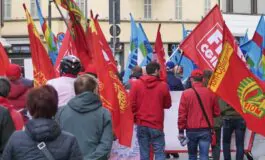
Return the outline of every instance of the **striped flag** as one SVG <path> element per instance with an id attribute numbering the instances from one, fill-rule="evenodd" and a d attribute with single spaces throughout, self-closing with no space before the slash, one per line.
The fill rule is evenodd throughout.
<path id="1" fill-rule="evenodd" d="M 56 59 L 58 55 L 57 45 L 56 38 L 51 30 L 51 28 L 47 25 L 47 21 L 44 18 L 42 14 L 41 8 L 40 7 L 39 0 L 36 0 L 37 9 L 40 23 L 45 39 L 48 46 L 48 52 L 51 60 L 54 65 L 56 61 Z"/>
<path id="2" fill-rule="evenodd" d="M 247 61 L 250 67 L 250 70 L 257 76 L 262 80 L 265 80 L 265 23 L 264 16 L 261 16 L 255 32 L 252 39 L 250 40 L 246 43 L 240 46 L 241 50 L 245 53 L 246 53 L 248 59 L 251 59 Z"/>

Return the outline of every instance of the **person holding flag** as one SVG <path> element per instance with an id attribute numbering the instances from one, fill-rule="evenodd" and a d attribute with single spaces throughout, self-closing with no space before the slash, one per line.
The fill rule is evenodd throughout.
<path id="1" fill-rule="evenodd" d="M 169 87 L 171 91 L 183 91 L 184 89 L 183 85 L 180 78 L 176 77 L 174 73 L 174 69 L 175 65 L 172 61 L 168 61 L 166 64 L 167 70 L 167 82 Z"/>

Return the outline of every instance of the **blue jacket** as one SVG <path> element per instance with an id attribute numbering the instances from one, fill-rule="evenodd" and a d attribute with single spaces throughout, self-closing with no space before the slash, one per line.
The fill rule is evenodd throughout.
<path id="1" fill-rule="evenodd" d="M 169 87 L 170 91 L 183 91 L 184 89 L 183 85 L 181 81 L 181 79 L 177 78 L 172 71 L 167 71 L 167 83 Z"/>
<path id="2" fill-rule="evenodd" d="M 76 139 L 72 134 L 62 131 L 61 130 L 59 125 L 54 120 L 48 119 L 38 118 L 40 119 L 33 119 L 29 121 L 26 125 L 25 131 L 17 131 L 13 133 L 8 142 L 3 153 L 2 158 L 4 160 L 48 160 L 42 152 L 42 151 L 37 148 L 37 144 L 41 142 L 45 142 L 47 148 L 53 156 L 55 160 L 84 160 L 82 155 Z"/>

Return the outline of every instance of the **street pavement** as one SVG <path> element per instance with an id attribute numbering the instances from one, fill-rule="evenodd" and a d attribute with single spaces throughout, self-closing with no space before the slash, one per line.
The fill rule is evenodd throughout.
<path id="1" fill-rule="evenodd" d="M 180 155 L 179 153 L 180 157 L 176 159 L 177 158 L 171 158 L 166 160 L 188 160 L 188 154 L 186 153 L 180 153 Z M 235 157 L 235 153 L 232 153 L 231 156 L 232 156 L 232 160 L 236 160 Z M 222 155 L 221 154 L 221 159 L 219 160 L 224 160 Z M 247 160 L 245 157 L 244 160 Z M 211 157 L 210 160 L 212 160 Z"/>

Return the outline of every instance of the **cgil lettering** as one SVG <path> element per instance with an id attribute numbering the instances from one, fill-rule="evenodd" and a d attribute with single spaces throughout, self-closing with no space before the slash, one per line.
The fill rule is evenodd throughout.
<path id="1" fill-rule="evenodd" d="M 218 59 L 219 56 L 222 50 L 222 40 L 223 36 L 220 30 L 218 29 L 216 29 L 206 41 L 203 42 L 206 42 L 202 44 L 200 48 L 200 49 L 207 61 L 211 63 L 211 67 L 214 68 L 216 66 Z"/>

